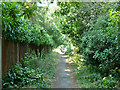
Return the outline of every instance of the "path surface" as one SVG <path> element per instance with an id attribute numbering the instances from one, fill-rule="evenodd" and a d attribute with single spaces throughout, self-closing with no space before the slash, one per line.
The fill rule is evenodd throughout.
<path id="1" fill-rule="evenodd" d="M 57 74 L 56 75 L 55 81 L 53 85 L 53 88 L 77 88 L 77 86 L 75 84 L 75 80 L 73 78 L 73 73 L 72 66 L 71 65 L 67 63 L 65 58 L 67 58 L 65 56 L 61 54 L 60 61 L 57 66 L 56 69 Z"/>

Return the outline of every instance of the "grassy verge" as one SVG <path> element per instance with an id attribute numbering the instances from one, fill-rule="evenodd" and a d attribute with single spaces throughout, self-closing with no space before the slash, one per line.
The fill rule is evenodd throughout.
<path id="1" fill-rule="evenodd" d="M 52 52 L 52 51 L 46 54 L 43 52 L 40 54 L 38 51 L 37 56 L 33 50 L 32 53 L 27 52 L 25 55 L 24 59 L 23 60 L 23 65 L 22 65 L 19 63 L 18 63 L 10 68 L 8 73 L 7 74 L 3 76 L 2 85 L 3 83 L 3 88 L 50 88 L 52 84 L 52 80 L 55 76 L 55 70 L 57 61 L 58 63 L 59 58 L 58 58 L 59 56 L 60 55 L 55 52 Z"/>
<path id="2" fill-rule="evenodd" d="M 69 63 L 70 63 L 74 66 L 75 78 L 77 81 L 79 87 L 82 88 L 119 88 L 120 86 L 119 87 L 118 83 L 119 85 L 118 80 L 116 77 L 114 77 L 111 75 L 107 77 L 103 77 L 98 71 L 97 73 L 96 67 L 90 66 L 91 65 L 86 66 L 84 63 L 84 60 L 82 59 L 82 55 L 77 54 L 73 54 L 69 56 Z"/>

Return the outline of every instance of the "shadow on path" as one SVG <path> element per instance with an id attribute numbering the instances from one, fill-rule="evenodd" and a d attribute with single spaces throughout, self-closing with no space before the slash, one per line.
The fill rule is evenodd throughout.
<path id="1" fill-rule="evenodd" d="M 67 63 L 65 57 L 66 59 L 66 56 L 62 54 L 59 55 L 61 55 L 60 60 L 60 61 L 57 66 L 56 69 L 57 74 L 56 75 L 56 79 L 54 83 L 53 88 L 78 88 L 75 86 L 75 82 L 73 78 L 73 70 L 70 68 L 72 68 L 70 64 Z"/>

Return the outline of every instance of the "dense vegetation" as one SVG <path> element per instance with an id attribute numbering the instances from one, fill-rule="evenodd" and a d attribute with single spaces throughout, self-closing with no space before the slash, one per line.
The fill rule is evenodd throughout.
<path id="1" fill-rule="evenodd" d="M 70 60 L 74 63 L 76 70 L 76 76 L 79 82 L 85 88 L 88 86 L 85 86 L 86 82 L 83 84 L 81 80 L 87 80 L 88 84 L 90 84 L 89 88 L 115 88 L 120 86 L 116 85 L 120 82 L 120 54 L 119 35 L 120 37 L 119 24 L 120 18 L 119 3 L 115 2 L 87 2 L 81 3 L 83 2 L 58 2 L 59 7 L 56 11 L 51 13 L 51 10 L 48 8 L 37 7 L 35 2 L 30 3 L 24 2 L 3 2 L 2 5 L 2 28 L 3 38 L 9 40 L 31 44 L 39 46 L 42 45 L 48 45 L 56 47 L 62 44 L 64 45 L 63 48 L 67 48 L 66 54 L 72 55 L 77 58 Z M 54 62 L 49 59 L 51 55 L 45 57 L 44 56 L 37 56 L 33 54 L 29 54 L 24 58 L 24 62 L 22 68 L 19 63 L 13 68 L 10 69 L 7 75 L 4 79 L 3 87 L 17 87 L 15 88 L 23 87 L 27 85 L 31 86 L 30 83 L 33 83 L 33 87 L 47 87 L 46 80 L 44 80 L 45 76 L 43 76 L 54 72 Z M 76 56 L 76 54 L 71 48 L 72 43 L 78 50 L 76 52 L 78 54 L 82 54 L 82 58 L 80 55 Z M 18 80 L 22 83 L 18 83 L 17 81 Z M 39 83 L 35 85 L 34 83 Z"/>
<path id="2" fill-rule="evenodd" d="M 117 3 L 86 3 L 67 2 L 63 3 L 59 3 L 59 5 L 61 8 L 59 12 L 57 10 L 56 15 L 60 16 L 61 15 L 63 16 L 60 21 L 62 25 L 62 33 L 67 34 L 68 36 L 71 40 L 74 46 L 78 47 L 79 48 L 78 51 L 84 56 L 81 58 L 85 59 L 81 61 L 84 65 L 89 66 L 92 68 L 90 71 L 94 71 L 93 74 L 96 73 L 100 73 L 87 77 L 91 79 L 93 76 L 92 82 L 97 80 L 101 80 L 100 82 L 104 84 L 103 85 L 99 83 L 99 87 L 108 88 L 114 88 L 116 87 L 116 83 L 119 83 L 120 69 L 120 55 L 119 48 L 120 50 L 119 39 L 119 26 L 118 24 L 120 19 L 120 15 L 119 8 L 118 10 L 119 4 Z M 77 64 L 78 68 L 81 64 L 82 63 L 78 63 L 80 59 L 75 59 L 75 62 L 73 63 L 77 63 Z M 102 80 L 105 76 L 106 81 Z M 93 79 L 95 79 L 95 77 L 98 77 L 98 79 L 94 80 Z M 71 52 L 72 51 L 68 48 L 70 50 L 66 50 Z M 80 76 L 81 72 L 78 71 Z M 76 78 L 78 79 L 82 78 L 81 77 Z M 81 67 L 80 69 L 77 70 L 81 70 Z M 105 85 L 104 83 L 105 81 Z"/>
<path id="3" fill-rule="evenodd" d="M 78 84 L 79 88 L 119 88 L 120 86 L 118 80 L 119 82 L 119 79 L 113 75 L 105 76 L 104 76 L 99 72 L 97 71 L 96 67 L 89 65 L 85 65 L 82 58 L 79 57 L 83 57 L 81 55 L 74 52 L 75 53 L 71 55 L 73 56 L 70 55 L 69 62 L 72 63 L 73 67 L 74 65 L 75 78 Z"/>
<path id="4" fill-rule="evenodd" d="M 52 78 L 54 78 L 55 72 L 55 67 L 57 66 L 55 66 L 59 59 L 59 58 L 58 54 L 54 52 L 50 52 L 47 54 L 44 53 L 44 51 L 42 51 L 41 56 L 38 50 L 37 55 L 36 55 L 35 51 L 32 51 L 32 53 L 29 52 L 25 53 L 25 56 L 23 60 L 23 64 L 17 63 L 16 65 L 12 66 L 11 67 L 6 75 L 3 75 L 3 88 L 50 88 L 52 83 Z"/>
<path id="5" fill-rule="evenodd" d="M 45 21 L 46 15 L 49 11 L 48 9 L 40 7 L 37 7 L 35 2 L 3 2 L 2 5 L 2 35 L 3 39 L 9 40 L 11 41 L 35 45 L 35 46 L 46 45 L 52 46 L 53 48 L 58 46 L 58 45 L 62 44 L 63 37 L 61 32 L 53 25 L 46 22 Z M 53 78 L 54 78 L 55 70 L 54 70 L 57 59 L 56 54 L 50 53 L 46 54 L 41 51 L 37 53 L 37 56 L 33 50 L 33 53 L 27 52 L 23 60 L 23 64 L 18 63 L 10 68 L 7 74 L 5 75 L 3 75 L 3 84 L 2 82 L 3 88 L 31 88 L 29 87 L 36 88 L 45 88 L 50 87 L 51 83 L 50 79 Z M 49 25 L 47 29 L 45 25 Z"/>
<path id="6" fill-rule="evenodd" d="M 55 26 L 49 26 L 49 28 L 44 28 L 46 27 L 45 25 L 46 23 L 44 21 L 45 14 L 44 13 L 48 12 L 45 10 L 47 12 L 43 12 L 41 8 L 37 7 L 35 3 L 25 3 L 19 2 L 21 3 L 11 2 L 6 2 L 2 3 L 2 28 L 3 38 L 9 40 L 15 41 L 18 42 L 22 42 L 39 46 L 40 45 L 49 45 L 53 46 L 61 44 L 63 42 L 59 42 L 58 44 L 59 38 L 62 41 L 61 36 L 62 38 L 62 34 L 57 30 Z M 36 22 L 36 24 L 34 19 L 33 21 L 33 17 L 37 17 L 39 21 L 41 20 L 42 22 Z M 41 15 L 41 18 L 38 18 L 38 16 L 40 17 Z"/>

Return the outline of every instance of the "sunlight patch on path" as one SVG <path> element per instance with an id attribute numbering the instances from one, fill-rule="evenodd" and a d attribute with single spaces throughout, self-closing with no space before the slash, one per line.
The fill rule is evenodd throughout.
<path id="1" fill-rule="evenodd" d="M 63 51 L 62 53 L 60 49 L 55 49 L 52 51 L 54 51 L 60 54 L 64 54 Z"/>
<path id="2" fill-rule="evenodd" d="M 57 66 L 56 68 L 57 74 L 56 75 L 56 79 L 52 88 L 77 88 L 76 84 L 75 86 L 76 81 L 74 79 L 73 74 L 73 70 L 70 68 L 72 68 L 71 65 L 69 65 L 66 61 L 67 56 L 66 55 L 62 55 L 64 54 L 58 49 L 54 50 L 57 51 L 57 52 L 62 54 L 61 55 L 60 61 Z"/>

